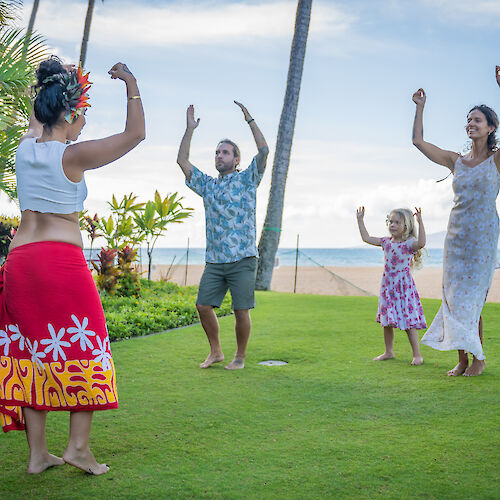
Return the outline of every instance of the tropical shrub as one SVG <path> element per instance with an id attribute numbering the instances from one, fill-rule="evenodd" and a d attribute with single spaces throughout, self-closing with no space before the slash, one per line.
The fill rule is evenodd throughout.
<path id="1" fill-rule="evenodd" d="M 10 243 L 19 225 L 20 221 L 19 217 L 12 217 L 0 216 L 0 266 L 4 262 L 7 256 L 9 248 Z"/>
<path id="2" fill-rule="evenodd" d="M 118 295 L 126 297 L 131 296 L 138 296 L 140 292 L 140 286 L 138 278 L 139 274 L 134 264 L 138 251 L 127 246 L 118 251 L 118 270 L 119 274 L 117 279 L 118 289 L 117 291 Z"/>
<path id="3" fill-rule="evenodd" d="M 197 287 L 193 286 L 187 287 L 182 287 L 174 283 L 162 281 L 156 282 L 141 279 L 141 297 L 121 297 L 117 295 L 112 296 L 102 293 L 101 297 L 107 321 L 109 336 L 111 340 L 120 340 L 135 336 L 139 336 L 188 325 L 198 322 L 196 307 Z M 231 313 L 229 294 L 224 300 L 220 308 L 215 310 L 218 316 L 223 316 Z"/>

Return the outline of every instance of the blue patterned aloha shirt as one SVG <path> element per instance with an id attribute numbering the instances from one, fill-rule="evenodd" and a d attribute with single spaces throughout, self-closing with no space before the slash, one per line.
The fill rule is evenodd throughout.
<path id="1" fill-rule="evenodd" d="M 205 258 L 207 263 L 229 263 L 238 261 L 244 258 L 258 255 L 256 244 L 256 224 L 255 220 L 256 204 L 256 190 L 263 176 L 258 171 L 255 157 L 248 168 L 241 172 L 236 172 L 215 178 L 205 174 L 194 166 L 190 181 L 186 180 L 186 185 L 203 198 L 206 220 L 206 253 Z"/>

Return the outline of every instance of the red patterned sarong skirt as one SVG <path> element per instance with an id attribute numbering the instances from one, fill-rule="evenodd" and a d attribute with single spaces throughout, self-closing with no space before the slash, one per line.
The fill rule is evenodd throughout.
<path id="1" fill-rule="evenodd" d="M 68 243 L 45 241 L 22 245 L 12 250 L 0 272 L 0 419 L 4 432 L 11 430 L 24 430 L 24 421 L 21 407 L 29 407 L 38 410 L 92 411 L 118 407 L 115 373 L 105 319 L 99 295 L 81 249 L 77 246 Z"/>

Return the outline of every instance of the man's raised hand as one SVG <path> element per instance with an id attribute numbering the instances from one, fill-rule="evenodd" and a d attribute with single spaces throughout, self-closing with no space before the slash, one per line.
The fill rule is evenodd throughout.
<path id="1" fill-rule="evenodd" d="M 234 103 L 242 110 L 244 117 L 245 121 L 247 121 L 247 122 L 252 119 L 252 118 L 246 107 L 242 104 L 234 100 Z"/>
<path id="2" fill-rule="evenodd" d="M 195 120 L 194 115 L 194 107 L 193 105 L 189 105 L 187 109 L 187 128 L 193 130 L 199 125 L 200 119 L 201 118 L 199 118 Z"/>

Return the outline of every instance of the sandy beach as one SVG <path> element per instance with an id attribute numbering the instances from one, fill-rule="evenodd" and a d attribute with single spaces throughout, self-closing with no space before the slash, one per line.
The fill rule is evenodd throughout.
<path id="1" fill-rule="evenodd" d="M 383 267 L 318 267 L 304 266 L 298 268 L 296 288 L 296 292 L 309 294 L 367 296 L 371 295 L 378 296 Z M 188 266 L 186 282 L 186 266 L 153 265 L 152 279 L 168 279 L 179 284 L 193 285 L 198 284 L 204 268 L 201 264 Z M 422 298 L 428 298 L 441 299 L 442 268 L 426 267 L 413 273 L 414 279 L 419 293 Z M 274 270 L 271 286 L 271 290 L 282 292 L 294 292 L 295 267 L 291 266 L 280 266 Z M 487 302 L 500 302 L 500 268 L 495 273 L 491 289 L 488 296 Z M 147 267 L 143 267 L 143 271 L 147 273 Z"/>

